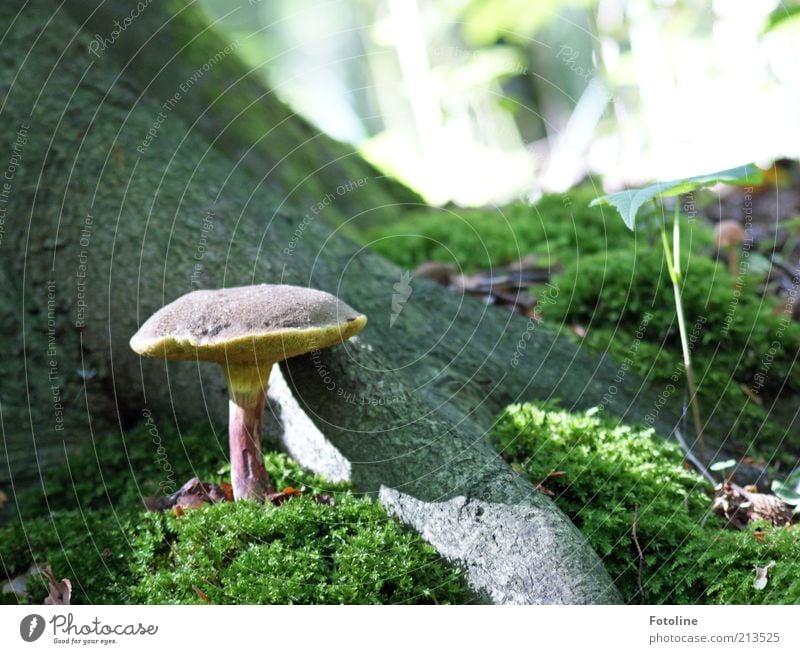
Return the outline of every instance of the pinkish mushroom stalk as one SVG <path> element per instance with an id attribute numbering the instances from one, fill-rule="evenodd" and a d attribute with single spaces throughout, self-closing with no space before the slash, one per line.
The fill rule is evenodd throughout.
<path id="1" fill-rule="evenodd" d="M 230 368 L 226 374 L 229 392 L 229 436 L 231 479 L 234 499 L 249 499 L 262 502 L 266 494 L 274 492 L 274 487 L 264 466 L 261 445 L 261 424 L 266 398 L 266 392 L 271 366 L 259 371 L 256 382 L 253 375 L 231 374 Z"/>

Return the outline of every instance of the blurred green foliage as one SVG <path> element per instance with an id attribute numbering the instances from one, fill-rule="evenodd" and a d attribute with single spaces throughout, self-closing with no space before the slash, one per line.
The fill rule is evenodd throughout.
<path id="1" fill-rule="evenodd" d="M 540 0 L 534 3 L 524 0 L 472 0 L 465 5 L 460 17 L 463 22 L 462 29 L 467 40 L 477 45 L 487 45 L 502 39 L 527 45 L 538 31 L 556 19 L 563 10 L 570 8 L 584 8 L 594 5 L 597 0 Z"/>

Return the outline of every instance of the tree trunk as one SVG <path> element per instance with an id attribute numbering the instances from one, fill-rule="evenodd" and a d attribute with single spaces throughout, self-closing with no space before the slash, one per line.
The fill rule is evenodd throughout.
<path id="1" fill-rule="evenodd" d="M 227 390 L 218 366 L 142 360 L 128 348 L 128 339 L 153 311 L 190 290 L 266 282 L 305 285 L 331 291 L 370 318 L 364 332 L 343 346 L 286 362 L 282 372 L 310 417 L 351 463 L 354 482 L 365 492 L 389 486 L 428 503 L 463 496 L 487 502 L 523 505 L 537 511 L 554 548 L 538 562 L 552 582 L 547 601 L 614 601 L 618 597 L 596 556 L 570 521 L 497 455 L 487 437 L 497 411 L 512 401 L 557 398 L 568 408 L 593 407 L 614 383 L 618 391 L 605 406 L 619 416 L 642 418 L 636 380 L 613 381 L 618 368 L 585 355 L 543 327 L 417 279 L 399 314 L 393 310 L 393 287 L 403 271 L 335 231 L 325 220 L 340 223 L 354 212 L 388 211 L 415 196 L 397 184 L 389 183 L 345 147 L 319 135 L 248 76 L 239 81 L 236 53 L 226 55 L 204 73 L 204 85 L 181 90 L 181 84 L 227 45 L 205 28 L 193 7 L 151 2 L 105 50 L 89 52 L 99 35 L 107 38 L 136 3 L 107 2 L 82 31 L 80 25 L 91 12 L 79 3 L 68 3 L 76 21 L 57 2 L 3 2 L 0 13 L 8 30 L 3 47 L 0 207 L 0 318 L 5 329 L 0 380 L 0 416 L 5 448 L 0 466 L 0 485 L 39 483 L 49 464 L 68 448 L 91 439 L 122 438 L 147 409 L 160 420 L 186 425 L 204 420 L 221 429 L 227 417 Z M 240 121 L 227 122 L 251 96 L 259 101 Z M 314 214 L 308 208 L 330 197 L 329 210 Z M 180 47 L 196 35 L 191 57 Z M 260 143 L 241 160 L 238 155 L 253 142 Z M 176 108 L 164 110 L 164 103 L 178 95 Z M 158 79 L 152 76 L 176 55 Z"/>

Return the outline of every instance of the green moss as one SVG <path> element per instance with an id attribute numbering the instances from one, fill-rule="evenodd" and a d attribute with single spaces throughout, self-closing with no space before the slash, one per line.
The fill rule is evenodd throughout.
<path id="1" fill-rule="evenodd" d="M 262 507 L 248 502 L 226 503 L 186 511 L 181 517 L 143 512 L 79 511 L 59 512 L 50 517 L 12 523 L 0 530 L 0 560 L 7 575 L 17 575 L 35 562 L 48 562 L 55 574 L 73 581 L 73 603 L 139 603 L 180 604 L 205 602 L 261 604 L 280 603 L 466 603 L 471 597 L 459 570 L 443 563 L 433 548 L 417 534 L 395 522 L 374 502 L 342 493 L 334 506 L 316 503 L 309 497 L 296 498 L 278 507 Z M 31 597 L 39 599 L 47 594 L 41 579 L 33 577 Z M 5 602 L 17 601 L 13 596 L 5 596 Z"/>
<path id="2" fill-rule="evenodd" d="M 681 451 L 674 445 L 654 437 L 652 431 L 624 426 L 593 413 L 574 414 L 529 404 L 509 406 L 497 421 L 495 435 L 500 451 L 507 460 L 531 480 L 553 491 L 556 504 L 570 516 L 600 555 L 627 601 L 639 602 L 637 549 L 632 536 L 633 516 L 637 512 L 637 537 L 644 553 L 642 584 L 646 603 L 800 603 L 800 535 L 796 530 L 757 526 L 742 532 L 726 529 L 718 518 L 706 514 L 711 502 L 709 484 L 683 467 Z M 766 590 L 753 590 L 754 565 L 765 565 L 771 560 L 777 561 Z M 763 543 L 754 537 L 755 528 L 765 532 Z M 565 472 L 564 476 L 548 476 L 555 471 Z"/>
<path id="3" fill-rule="evenodd" d="M 31 491 L 17 498 L 20 514 L 0 529 L 0 571 L 7 579 L 26 571 L 32 563 L 49 563 L 55 575 L 73 581 L 73 603 L 203 603 L 199 591 L 216 603 L 462 603 L 471 598 L 461 572 L 445 563 L 420 536 L 389 517 L 378 503 L 351 495 L 348 484 L 332 484 L 304 470 L 284 454 L 268 453 L 264 463 L 277 488 L 302 486 L 335 495 L 335 506 L 317 503 L 307 496 L 295 498 L 278 507 L 262 507 L 248 502 L 226 503 L 187 511 L 181 516 L 142 512 L 141 496 L 160 493 L 165 475 L 164 461 L 168 461 L 177 487 L 194 474 L 207 481 L 221 481 L 228 471 L 218 463 L 225 458 L 218 435 L 200 427 L 178 435 L 163 427 L 159 433 L 169 456 L 158 460 L 149 430 L 142 425 L 124 436 L 108 437 L 90 449 L 69 451 L 66 465 L 48 472 L 44 494 Z M 31 597 L 40 600 L 47 593 L 41 578 L 33 577 Z M 15 595 L 4 595 L 2 601 L 15 604 Z"/>
<path id="4" fill-rule="evenodd" d="M 35 562 L 39 564 L 48 563 L 57 578 L 68 577 L 73 585 L 74 603 L 125 603 L 131 579 L 128 563 L 132 534 L 128 513 L 116 514 L 110 511 L 96 512 L 67 511 L 24 521 L 14 520 L 0 529 L 0 561 L 3 575 L 10 578 L 23 573 Z M 42 578 L 34 575 L 29 578 L 31 603 L 41 603 L 41 599 L 47 595 L 46 584 Z M 2 603 L 13 603 L 17 601 L 15 595 L 5 595 Z"/>
<path id="5" fill-rule="evenodd" d="M 772 296 L 760 297 L 753 289 L 737 288 L 728 270 L 706 256 L 692 255 L 684 258 L 683 268 L 685 272 L 682 292 L 687 328 L 697 325 L 699 337 L 694 346 L 698 356 L 713 356 L 718 363 L 730 364 L 723 373 L 731 372 L 742 382 L 751 384 L 772 342 L 780 346 L 774 357 L 762 391 L 767 393 L 779 389 L 786 378 L 795 388 L 800 388 L 800 374 L 793 369 L 791 355 L 800 345 L 800 326 L 783 314 Z M 636 330 L 645 314 L 651 314 L 647 327 L 649 339 L 674 349 L 680 349 L 678 329 L 675 319 L 673 290 L 666 272 L 663 254 L 657 249 L 641 249 L 637 252 L 619 251 L 585 257 L 568 264 L 563 274 L 556 276 L 554 282 L 561 291 L 547 319 L 554 321 L 566 320 L 597 328 L 622 328 L 630 333 Z"/>
<path id="6" fill-rule="evenodd" d="M 468 601 L 468 594 L 457 570 L 443 566 L 432 547 L 387 516 L 381 507 L 369 501 L 343 495 L 335 508 L 319 504 L 306 497 L 264 510 L 253 504 L 219 505 L 185 514 L 178 520 L 168 516 L 155 516 L 164 539 L 154 547 L 149 533 L 139 549 L 143 554 L 135 563 L 141 579 L 131 593 L 135 601 L 153 603 L 203 603 L 194 588 L 198 588 L 216 603 L 403 603 Z"/>
<path id="7" fill-rule="evenodd" d="M 688 331 L 692 342 L 692 357 L 703 416 L 711 422 L 707 431 L 720 441 L 729 436 L 771 457 L 782 443 L 787 429 L 770 418 L 763 407 L 770 407 L 778 393 L 786 397 L 800 391 L 800 375 L 793 364 L 794 353 L 800 349 L 800 326 L 782 313 L 773 297 L 761 297 L 750 288 L 737 288 L 727 269 L 705 256 L 694 255 L 684 258 L 685 281 L 682 293 Z M 569 326 L 579 324 L 589 332 L 583 343 L 596 353 L 609 352 L 617 361 L 628 361 L 631 372 L 650 382 L 658 393 L 677 375 L 683 383 L 682 355 L 674 307 L 673 292 L 660 250 L 642 247 L 638 252 L 617 251 L 589 256 L 572 262 L 552 282 L 561 291 L 543 315 L 548 322 L 563 326 L 565 334 L 575 337 Z M 745 386 L 761 397 L 763 405 L 756 404 L 740 387 Z"/>
<path id="8" fill-rule="evenodd" d="M 688 561 L 695 561 L 698 568 L 707 568 L 703 575 L 708 597 L 715 603 L 744 604 L 799 604 L 800 600 L 800 538 L 796 528 L 774 528 L 762 523 L 752 525 L 748 530 L 740 532 L 725 531 L 709 534 L 705 541 L 698 539 L 687 544 L 685 552 Z M 770 569 L 767 588 L 760 591 L 753 588 L 754 570 L 752 566 L 748 567 L 746 562 L 761 566 L 767 566 L 773 560 L 777 564 Z"/>
<path id="9" fill-rule="evenodd" d="M 616 215 L 586 206 L 597 194 L 590 185 L 583 185 L 563 195 L 546 195 L 535 204 L 518 203 L 496 210 L 444 208 L 435 213 L 428 209 L 417 212 L 412 211 L 390 226 L 374 229 L 364 234 L 362 241 L 400 266 L 411 269 L 426 261 L 440 261 L 453 263 L 469 272 L 510 263 L 528 254 L 539 255 L 544 265 L 606 250 L 630 236 L 628 230 Z"/>

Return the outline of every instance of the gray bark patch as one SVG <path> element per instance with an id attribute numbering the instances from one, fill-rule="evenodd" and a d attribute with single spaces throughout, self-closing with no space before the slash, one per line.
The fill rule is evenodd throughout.
<path id="1" fill-rule="evenodd" d="M 617 603 L 621 600 L 610 579 L 605 589 L 597 586 L 597 577 L 605 573 L 601 570 L 594 570 L 581 574 L 582 556 L 570 546 L 569 541 L 559 539 L 552 529 L 552 518 L 547 518 L 541 510 L 530 506 L 493 503 L 458 496 L 445 502 L 424 502 L 393 489 L 382 487 L 379 498 L 390 514 L 416 529 L 445 559 L 465 567 L 469 583 L 478 596 L 497 604 L 562 604 Z M 587 595 L 587 585 L 595 588 L 596 595 Z"/>

